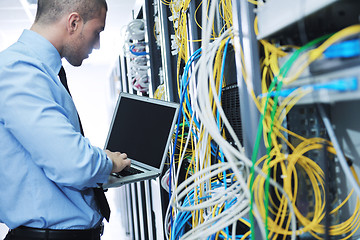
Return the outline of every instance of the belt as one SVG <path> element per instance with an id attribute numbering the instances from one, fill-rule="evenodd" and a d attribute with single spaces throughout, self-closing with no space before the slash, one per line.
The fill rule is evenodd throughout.
<path id="1" fill-rule="evenodd" d="M 100 236 L 102 235 L 103 229 L 103 225 L 93 229 L 77 230 L 68 229 L 62 230 L 48 229 L 32 228 L 24 226 L 19 227 L 11 230 L 8 235 L 11 236 L 11 239 L 29 239 L 60 240 L 100 240 Z"/>

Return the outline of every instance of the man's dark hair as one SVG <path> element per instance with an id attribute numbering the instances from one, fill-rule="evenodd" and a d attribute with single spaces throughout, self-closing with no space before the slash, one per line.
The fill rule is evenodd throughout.
<path id="1" fill-rule="evenodd" d="M 37 11 L 35 21 L 35 23 L 51 24 L 57 21 L 66 14 L 73 12 L 78 12 L 83 19 L 85 23 L 89 20 L 95 18 L 102 8 L 108 9 L 107 6 L 106 0 L 38 0 Z"/>

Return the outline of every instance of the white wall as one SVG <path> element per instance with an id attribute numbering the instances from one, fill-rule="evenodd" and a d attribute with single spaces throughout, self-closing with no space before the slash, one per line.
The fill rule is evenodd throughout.
<path id="1" fill-rule="evenodd" d="M 64 66 L 67 73 L 69 88 L 77 108 L 86 137 L 89 138 L 92 144 L 97 146 L 103 148 L 107 135 L 113 109 L 109 109 L 110 100 L 108 97 L 110 91 L 108 75 L 109 65 L 101 65 L 87 64 L 85 63 L 83 67 Z"/>

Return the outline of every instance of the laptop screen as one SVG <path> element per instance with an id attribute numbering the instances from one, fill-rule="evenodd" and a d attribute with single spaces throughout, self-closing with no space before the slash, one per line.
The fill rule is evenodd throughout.
<path id="1" fill-rule="evenodd" d="M 116 107 L 105 148 L 111 151 L 118 151 L 127 154 L 129 158 L 133 159 L 156 168 L 160 169 L 163 157 L 165 157 L 168 151 L 169 141 L 173 131 L 173 127 L 175 123 L 178 104 L 131 94 L 121 93 Z"/>

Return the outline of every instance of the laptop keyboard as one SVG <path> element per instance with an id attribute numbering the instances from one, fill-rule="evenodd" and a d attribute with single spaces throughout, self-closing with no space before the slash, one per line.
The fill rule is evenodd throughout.
<path id="1" fill-rule="evenodd" d="M 112 174 L 113 176 L 118 177 L 118 178 L 132 175 L 142 173 L 144 172 L 140 170 L 135 168 L 130 167 L 130 168 L 123 169 L 122 171 L 115 173 Z"/>

